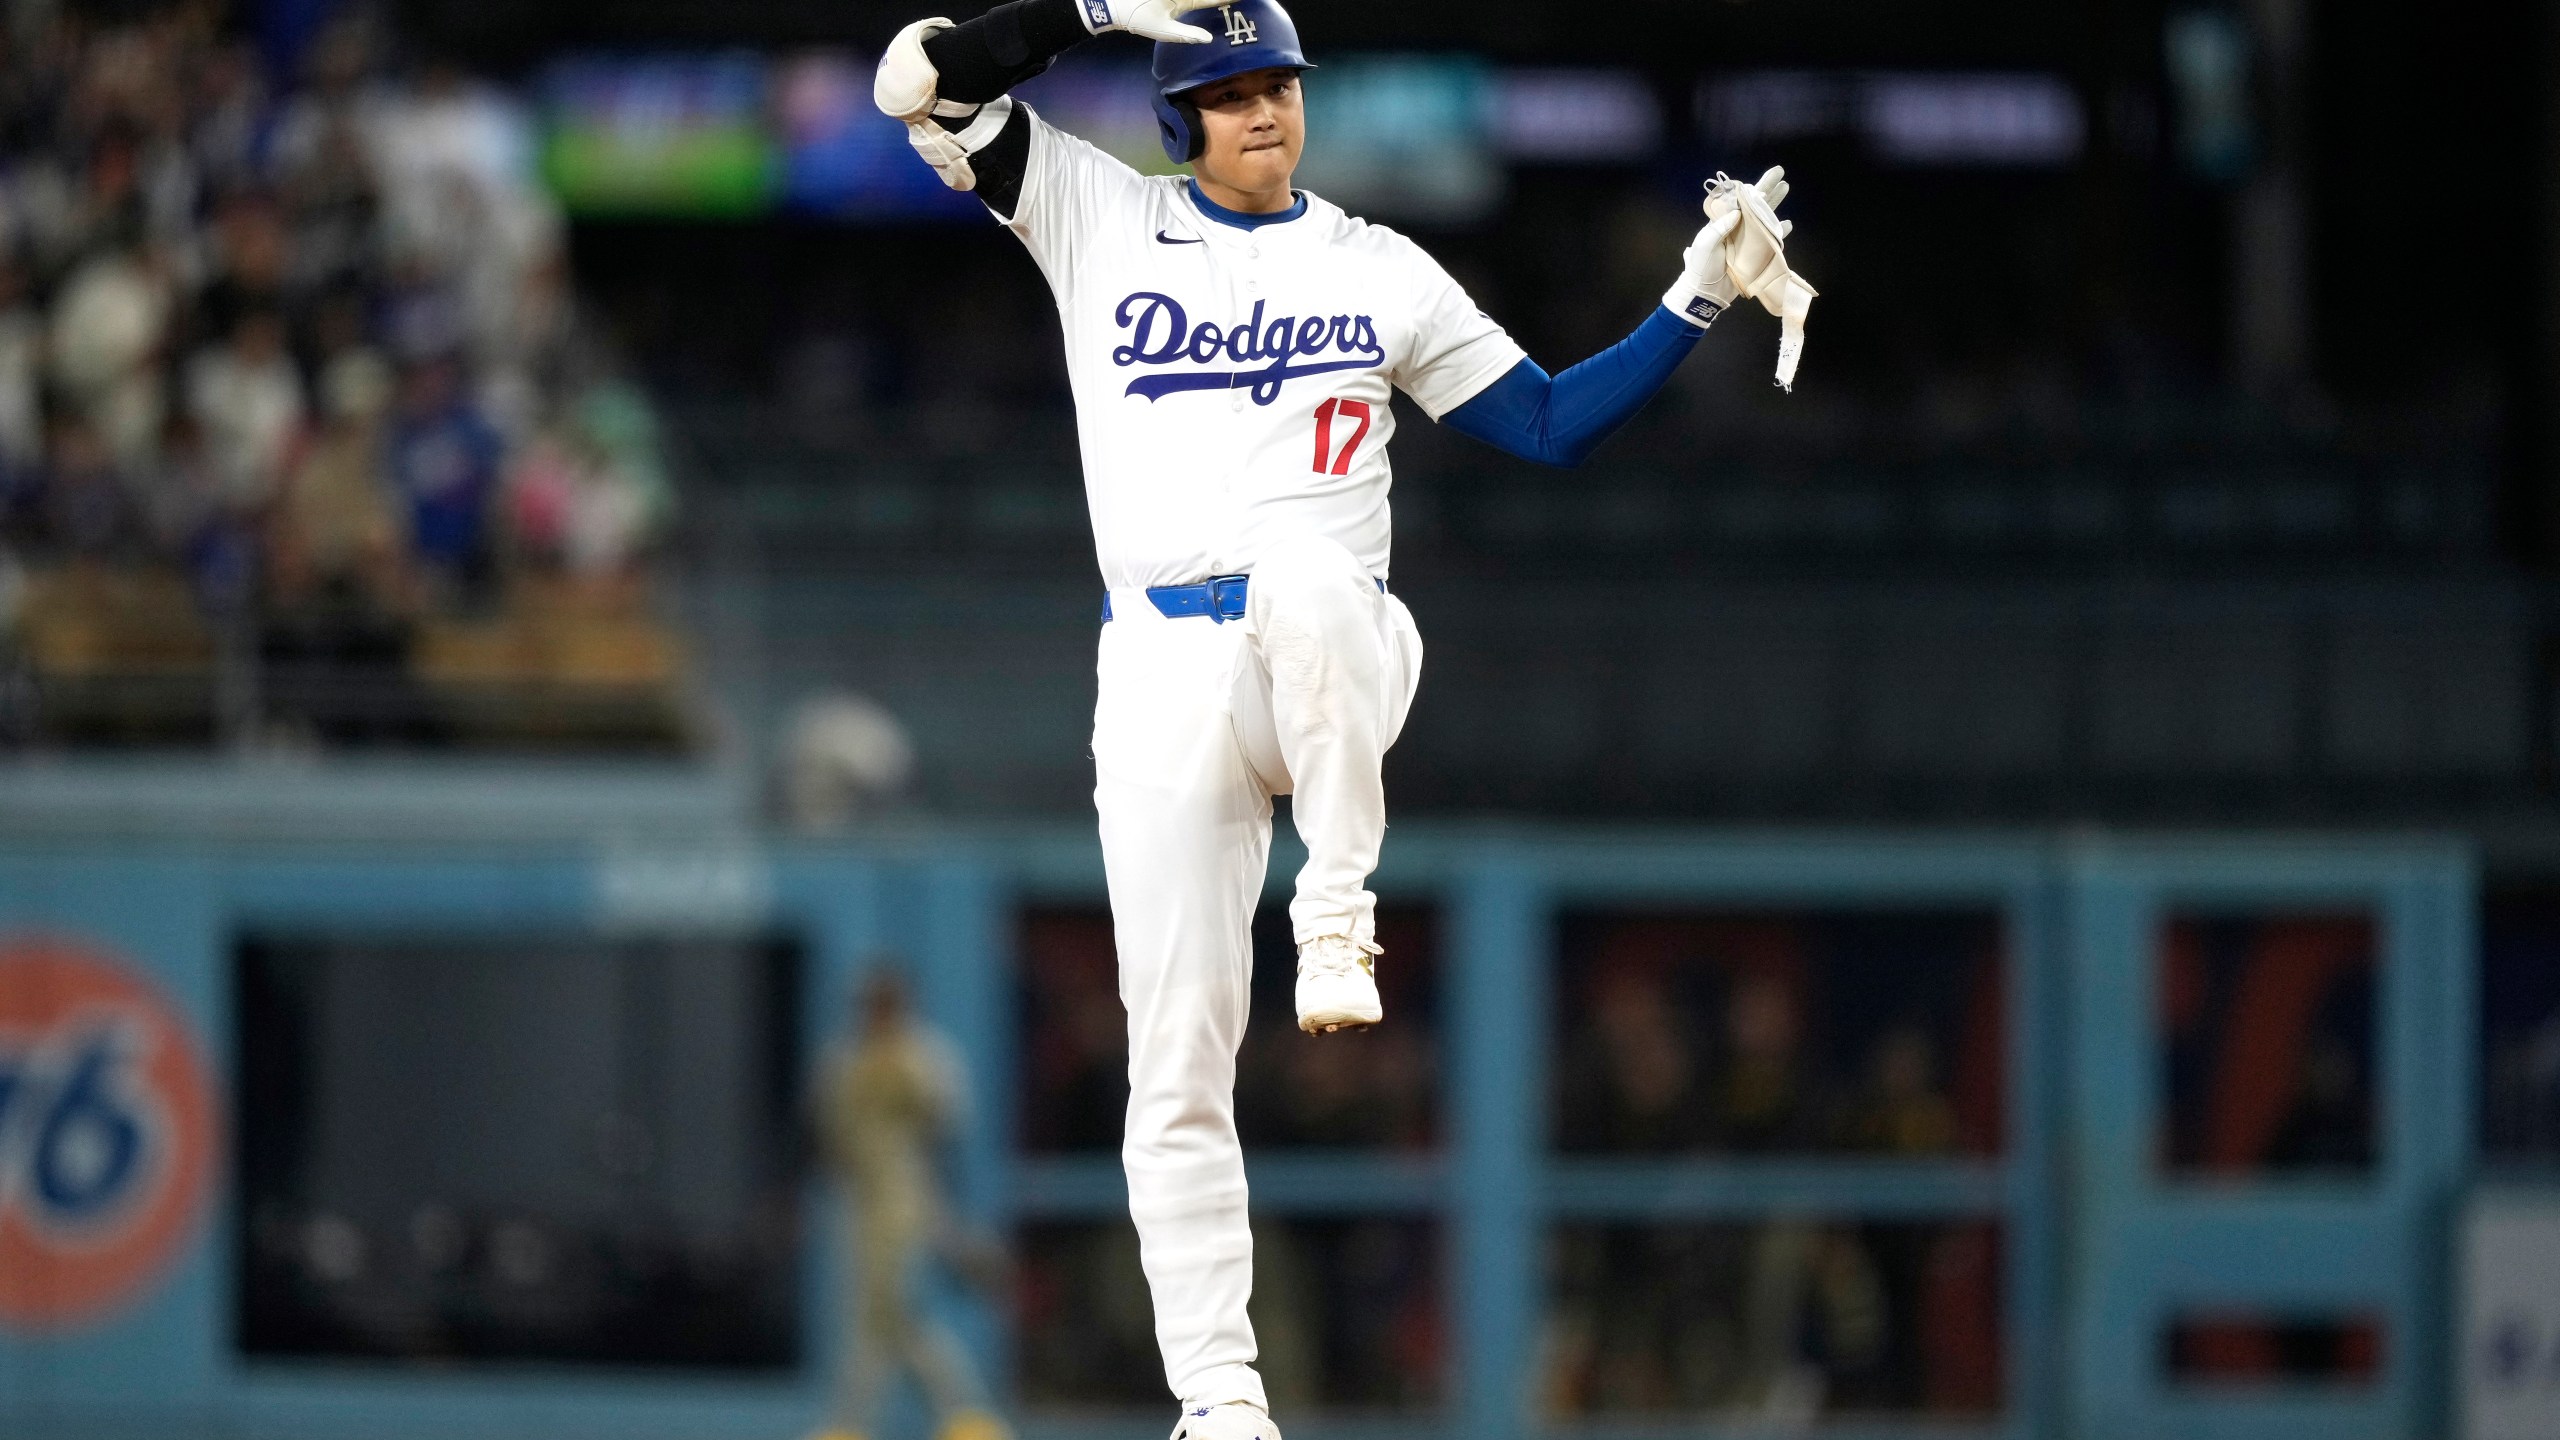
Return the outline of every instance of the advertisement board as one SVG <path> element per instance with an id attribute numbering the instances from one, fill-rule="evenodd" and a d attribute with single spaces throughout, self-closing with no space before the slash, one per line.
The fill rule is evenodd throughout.
<path id="1" fill-rule="evenodd" d="M 2464 1440 L 2547 1440 L 2560 1435 L 2560 1190 L 2526 1191 L 2490 1190 L 2474 1198 L 2462 1231 L 2460 1258 L 2459 1394 Z"/>

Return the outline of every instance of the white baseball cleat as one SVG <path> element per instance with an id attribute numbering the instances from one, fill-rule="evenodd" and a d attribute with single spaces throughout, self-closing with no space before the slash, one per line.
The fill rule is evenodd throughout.
<path id="1" fill-rule="evenodd" d="M 1339 935 L 1316 937 L 1300 947 L 1295 995 L 1300 1030 L 1313 1034 L 1375 1025 L 1383 1019 L 1382 1004 L 1373 975 L 1373 957 L 1383 952 L 1376 944 Z"/>
<path id="2" fill-rule="evenodd" d="M 1281 1440 L 1280 1433 L 1265 1411 L 1246 1402 L 1231 1402 L 1212 1406 L 1186 1406 L 1169 1440 Z"/>

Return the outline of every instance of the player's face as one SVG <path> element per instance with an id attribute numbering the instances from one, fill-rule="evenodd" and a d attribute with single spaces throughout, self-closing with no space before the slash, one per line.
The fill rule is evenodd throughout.
<path id="1" fill-rule="evenodd" d="M 1287 68 L 1271 68 L 1249 72 L 1204 86 L 1191 93 L 1201 113 L 1206 145 L 1194 168 L 1201 179 L 1247 195 L 1280 195 L 1284 205 L 1288 185 L 1303 149 L 1306 132 L 1298 72 Z"/>

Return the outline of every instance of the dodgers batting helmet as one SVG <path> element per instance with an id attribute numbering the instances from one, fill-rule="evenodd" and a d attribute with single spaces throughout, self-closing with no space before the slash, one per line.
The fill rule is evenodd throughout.
<path id="1" fill-rule="evenodd" d="M 1187 97 L 1187 91 L 1257 69 L 1285 67 L 1301 70 L 1316 68 L 1305 59 L 1294 23 L 1277 0 L 1235 0 L 1212 11 L 1204 9 L 1188 12 L 1180 18 L 1209 30 L 1213 38 L 1208 44 L 1156 43 L 1152 73 L 1158 89 L 1155 105 L 1163 148 L 1174 163 L 1196 160 L 1206 144 L 1199 109 Z"/>

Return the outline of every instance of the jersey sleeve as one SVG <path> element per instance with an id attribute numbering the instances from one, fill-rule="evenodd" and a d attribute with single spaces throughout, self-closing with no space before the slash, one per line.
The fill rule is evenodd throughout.
<path id="1" fill-rule="evenodd" d="M 1526 357 L 1525 352 L 1498 323 L 1482 312 L 1444 268 L 1418 247 L 1409 247 L 1413 280 L 1419 294 L 1409 355 L 1389 377 L 1435 420 L 1483 391 Z"/>
<path id="2" fill-rule="evenodd" d="M 1099 236 L 1141 212 L 1146 200 L 1147 182 L 1134 169 L 1092 145 L 1049 124 L 1032 111 L 1028 150 L 1016 205 L 1005 226 L 1019 237 L 1055 287 L 1089 258 Z"/>

